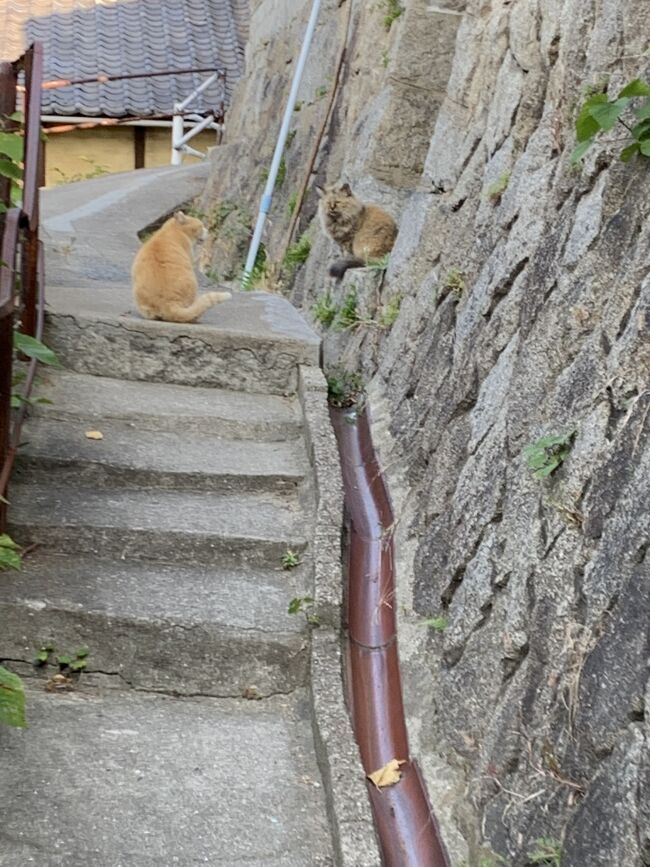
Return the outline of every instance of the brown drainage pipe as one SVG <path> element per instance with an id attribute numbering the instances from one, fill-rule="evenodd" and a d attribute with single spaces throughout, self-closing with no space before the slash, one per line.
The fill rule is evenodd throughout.
<path id="1" fill-rule="evenodd" d="M 403 760 L 401 782 L 379 790 L 368 781 L 368 789 L 381 849 L 384 867 L 450 867 L 417 763 L 410 756 L 403 706 L 396 630 L 393 529 L 394 519 L 387 491 L 372 443 L 367 413 L 357 414 L 355 410 L 331 409 L 331 416 L 337 438 L 342 468 L 346 510 L 349 528 L 347 594 L 347 666 L 348 696 L 353 724 L 365 773 L 369 774 L 381 768 L 393 759 Z"/>

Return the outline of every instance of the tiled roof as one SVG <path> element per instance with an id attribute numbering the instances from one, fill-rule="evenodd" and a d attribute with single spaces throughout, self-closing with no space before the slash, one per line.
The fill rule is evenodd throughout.
<path id="1" fill-rule="evenodd" d="M 34 40 L 43 41 L 45 56 L 45 79 L 85 79 L 99 74 L 116 75 L 193 68 L 223 68 L 226 72 L 226 105 L 238 78 L 243 73 L 245 43 L 248 29 L 249 0 L 0 0 L 0 57 L 12 61 Z M 183 99 L 209 75 L 205 73 L 82 85 L 43 91 L 43 114 L 122 117 L 172 113 L 173 102 Z M 217 81 L 191 106 L 194 110 L 205 111 L 218 106 L 223 97 L 223 86 Z"/>

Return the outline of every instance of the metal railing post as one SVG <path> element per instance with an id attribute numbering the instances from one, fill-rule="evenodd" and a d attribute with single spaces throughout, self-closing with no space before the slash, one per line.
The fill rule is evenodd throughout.
<path id="1" fill-rule="evenodd" d="M 183 120 L 183 115 L 178 104 L 174 104 L 174 113 L 172 121 L 172 137 L 171 160 L 171 165 L 182 165 L 182 153 L 180 141 L 182 139 L 184 127 Z"/>

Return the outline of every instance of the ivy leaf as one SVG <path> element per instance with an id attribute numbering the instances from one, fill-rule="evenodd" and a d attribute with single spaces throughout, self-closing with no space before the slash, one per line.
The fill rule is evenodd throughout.
<path id="1" fill-rule="evenodd" d="M 17 163 L 22 161 L 23 157 L 23 146 L 24 142 L 23 137 L 12 133 L 0 132 L 0 153 L 4 154 Z"/>
<path id="2" fill-rule="evenodd" d="M 0 548 L 9 548 L 14 550 L 18 550 L 19 546 L 14 542 L 8 534 L 0 534 Z"/>
<path id="3" fill-rule="evenodd" d="M 590 138 L 586 140 L 579 143 L 574 149 L 571 154 L 570 158 L 570 162 L 575 164 L 581 160 L 594 142 L 594 138 L 590 136 Z"/>
<path id="4" fill-rule="evenodd" d="M 582 142 L 593 137 L 600 127 L 591 114 L 592 109 L 599 105 L 607 103 L 607 98 L 605 94 L 594 94 L 584 103 L 576 121 L 576 132 L 578 142 Z"/>
<path id="5" fill-rule="evenodd" d="M 22 170 L 15 162 L 5 159 L 0 159 L 0 175 L 17 180 L 22 179 Z"/>
<path id="6" fill-rule="evenodd" d="M 641 153 L 645 156 L 650 156 L 650 139 L 645 139 L 639 143 L 639 149 Z"/>
<path id="7" fill-rule="evenodd" d="M 648 101 L 637 109 L 635 111 L 636 116 L 641 120 L 643 119 L 650 118 L 650 101 Z"/>
<path id="8" fill-rule="evenodd" d="M 620 160 L 624 162 L 629 162 L 632 158 L 634 156 L 639 153 L 640 147 L 639 142 L 635 142 L 630 145 L 624 148 L 621 152 L 620 156 Z"/>
<path id="9" fill-rule="evenodd" d="M 13 569 L 20 572 L 22 565 L 21 555 L 18 552 L 18 545 L 6 534 L 0 534 L 0 571 L 7 569 Z"/>
<path id="10" fill-rule="evenodd" d="M 642 121 L 636 125 L 632 129 L 632 136 L 638 141 L 650 137 L 650 118 L 649 118 Z"/>
<path id="11" fill-rule="evenodd" d="M 20 728 L 26 728 L 25 711 L 25 699 L 24 688 L 21 679 L 15 674 L 0 666 L 0 723 Z"/>
<path id="12" fill-rule="evenodd" d="M 30 358 L 35 358 L 39 361 L 47 365 L 60 366 L 58 359 L 54 352 L 37 339 L 14 330 L 14 348 Z"/>
<path id="13" fill-rule="evenodd" d="M 650 96 L 650 85 L 637 78 L 630 82 L 619 92 L 618 97 L 620 98 L 640 96 Z"/>
<path id="14" fill-rule="evenodd" d="M 620 115 L 629 103 L 629 98 L 620 98 L 615 101 L 600 105 L 596 105 L 589 110 L 592 117 L 603 130 L 609 130 L 615 125 Z"/>

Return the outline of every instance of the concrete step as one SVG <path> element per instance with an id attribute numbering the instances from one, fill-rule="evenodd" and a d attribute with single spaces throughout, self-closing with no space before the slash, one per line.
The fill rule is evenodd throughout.
<path id="1" fill-rule="evenodd" d="M 274 394 L 295 394 L 297 389 L 297 365 L 302 364 L 318 365 L 320 341 L 291 304 L 280 296 L 262 292 L 236 293 L 232 299 L 206 312 L 200 322 L 186 325 L 142 319 L 134 312 L 130 286 L 109 284 L 90 288 L 53 287 L 48 290 L 48 311 L 45 341 L 58 355 L 63 365 L 78 372 L 138 381 L 162 382 Z"/>
<path id="2" fill-rule="evenodd" d="M 17 541 L 25 545 L 38 544 L 50 551 L 64 553 L 91 553 L 101 557 L 116 557 L 122 559 L 153 559 L 171 563 L 217 565 L 278 566 L 287 547 L 302 552 L 306 546 L 304 519 L 297 498 L 267 494 L 221 494 L 150 489 L 131 490 L 118 488 L 95 489 L 76 485 L 55 486 L 16 482 L 9 490 L 10 507 L 10 532 Z"/>
<path id="3" fill-rule="evenodd" d="M 318 770 L 306 696 L 303 692 L 259 701 L 202 698 L 184 699 L 90 686 L 91 678 L 82 677 L 76 692 L 48 694 L 38 682 L 27 689 L 28 730 L 0 730 L 0 779 L 11 796 L 2 800 L 2 867 L 116 867 L 121 864 L 136 867 L 192 867 L 199 864 L 250 867 L 328 867 L 334 864 L 324 794 Z"/>
<path id="4" fill-rule="evenodd" d="M 19 454 L 16 478 L 56 486 L 78 483 L 90 487 L 120 486 L 169 488 L 219 492 L 294 492 L 305 479 L 307 461 L 303 441 L 262 443 L 233 441 L 184 431 L 179 419 L 177 432 L 155 432 L 139 429 L 137 425 L 98 420 L 98 425 L 104 438 L 100 441 L 87 439 L 88 424 L 81 421 L 63 421 L 35 418 L 30 420 L 23 433 L 25 443 Z"/>
<path id="5" fill-rule="evenodd" d="M 43 417 L 78 421 L 91 427 L 107 421 L 127 423 L 142 431 L 157 431 L 176 432 L 181 427 L 185 431 L 230 439 L 268 441 L 294 439 L 300 435 L 302 422 L 300 408 L 296 400 L 275 395 L 242 393 L 230 390 L 151 383 L 134 382 L 77 373 L 63 369 L 40 368 L 34 395 L 47 398 L 52 403 L 35 406 L 33 414 Z"/>
<path id="6" fill-rule="evenodd" d="M 69 652 L 81 646 L 89 647 L 88 670 L 118 675 L 122 681 L 138 688 L 189 695 L 242 696 L 248 689 L 261 696 L 290 691 L 307 683 L 308 643 L 305 619 L 286 613 L 291 598 L 312 594 L 306 569 L 241 571 L 119 560 L 103 560 L 89 556 L 54 554 L 39 549 L 26 557 L 22 572 L 4 573 L 0 585 L 0 659 L 32 661 L 39 647 L 53 643 L 58 652 Z"/>

